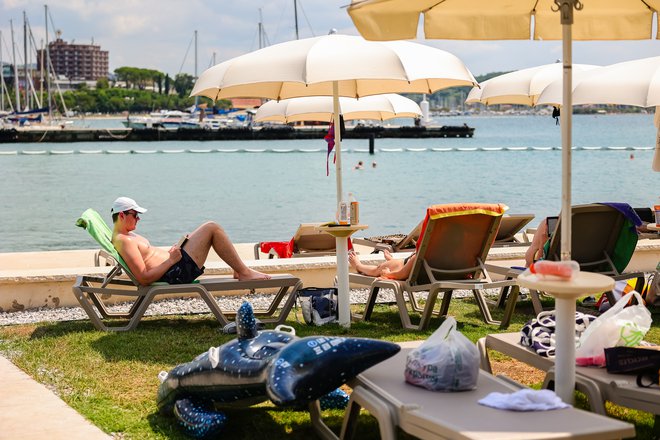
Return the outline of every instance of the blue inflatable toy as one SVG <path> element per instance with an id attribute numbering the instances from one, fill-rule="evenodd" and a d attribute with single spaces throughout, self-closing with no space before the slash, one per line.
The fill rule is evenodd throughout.
<path id="1" fill-rule="evenodd" d="M 158 390 L 157 401 L 159 409 L 166 413 L 173 413 L 188 434 L 198 438 L 209 436 L 221 430 L 227 419 L 217 408 L 249 406 L 269 399 L 279 406 L 302 407 L 320 398 L 323 407 L 343 407 L 347 402 L 348 396 L 337 388 L 368 368 L 396 354 L 401 347 L 393 343 L 371 339 L 322 336 L 297 338 L 293 327 L 279 326 L 274 330 L 258 331 L 255 317 L 250 303 L 244 302 L 236 314 L 237 338 L 221 346 L 211 348 L 188 363 L 178 365 L 169 372 L 160 372 L 161 385 Z"/>

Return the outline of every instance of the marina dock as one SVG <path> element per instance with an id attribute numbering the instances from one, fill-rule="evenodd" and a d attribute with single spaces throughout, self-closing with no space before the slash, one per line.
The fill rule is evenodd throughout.
<path id="1" fill-rule="evenodd" d="M 33 126 L 0 130 L 0 143 L 81 142 L 145 141 L 199 141 L 246 140 L 282 140 L 305 139 L 323 139 L 328 130 L 325 126 L 307 127 L 276 126 L 256 128 L 241 127 L 237 128 L 223 128 L 215 130 L 196 128 L 180 128 L 176 129 L 150 128 L 139 129 L 123 128 L 107 128 L 37 127 Z M 441 126 L 427 127 L 405 126 L 397 127 L 363 126 L 347 129 L 343 136 L 347 139 L 404 138 L 470 138 L 474 136 L 475 128 L 464 126 Z"/>

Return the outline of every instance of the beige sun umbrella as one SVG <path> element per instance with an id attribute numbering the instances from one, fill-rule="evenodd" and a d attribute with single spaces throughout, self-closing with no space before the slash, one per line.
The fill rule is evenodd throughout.
<path id="1" fill-rule="evenodd" d="M 470 91 L 466 100 L 467 103 L 480 103 L 485 105 L 508 104 L 514 104 L 532 106 L 536 105 L 539 95 L 551 83 L 558 80 L 561 85 L 562 71 L 562 63 L 554 63 L 515 71 L 494 77 L 481 83 Z M 589 70 L 599 67 L 593 65 L 573 64 L 573 72 L 580 72 Z"/>
<path id="2" fill-rule="evenodd" d="M 409 42 L 369 42 L 360 37 L 333 34 L 325 36 L 291 41 L 267 47 L 226 61 L 208 69 L 199 76 L 191 94 L 217 99 L 241 97 L 258 97 L 278 100 L 306 96 L 333 96 L 333 120 L 338 122 L 340 113 L 340 96 L 357 98 L 385 93 L 429 93 L 452 86 L 475 86 L 476 80 L 460 59 L 451 53 L 427 46 Z M 337 272 L 339 296 L 339 323 L 344 326 L 350 326 L 347 237 L 337 237 Z M 335 131 L 337 203 L 343 200 L 340 123 L 336 125 Z"/>
<path id="3" fill-rule="evenodd" d="M 426 0 L 353 0 L 347 11 L 361 35 L 370 40 L 386 40 L 413 39 L 417 37 L 419 18 L 423 16 L 424 36 L 429 39 L 494 40 L 519 39 L 556 40 L 562 39 L 562 31 L 557 11 L 559 3 L 567 19 L 573 20 L 573 14 L 567 8 L 575 8 L 579 12 L 574 16 L 573 39 L 582 40 L 602 40 L 647 39 L 651 37 L 653 15 L 660 7 L 659 0 L 601 0 L 595 1 L 559 0 Z M 532 16 L 535 24 L 532 30 Z"/>
<path id="4" fill-rule="evenodd" d="M 394 118 L 409 118 L 420 117 L 422 113 L 421 109 L 415 101 L 397 94 L 383 94 L 363 97 L 359 99 L 353 98 L 340 97 L 339 102 L 342 114 L 345 120 L 356 120 L 365 119 L 381 121 Z M 332 120 L 333 112 L 333 101 L 331 96 L 314 96 L 279 100 L 281 101 L 272 100 L 265 103 L 258 109 L 255 115 L 255 121 L 272 121 L 285 123 L 299 121 L 323 121 L 328 122 Z"/>
<path id="5" fill-rule="evenodd" d="M 562 40 L 563 64 L 562 102 L 565 110 L 561 112 L 562 158 L 561 260 L 570 260 L 571 238 L 571 163 L 572 103 L 571 99 L 572 81 L 572 40 L 613 40 L 653 38 L 652 31 L 654 16 L 660 8 L 660 0 L 424 0 L 353 0 L 347 11 L 364 38 L 379 40 L 404 39 L 416 38 L 420 14 L 424 16 L 424 31 L 426 38 L 476 40 L 534 39 L 541 40 Z M 576 302 L 561 299 L 562 311 L 557 313 L 557 347 L 557 369 L 557 392 L 566 401 L 572 401 L 575 376 L 573 319 Z"/>
<path id="6" fill-rule="evenodd" d="M 660 8 L 660 0 L 602 0 L 585 2 L 578 0 L 353 0 L 347 11 L 357 28 L 365 38 L 375 40 L 416 39 L 420 15 L 423 17 L 425 37 L 435 39 L 493 40 L 519 39 L 563 40 L 563 101 L 565 110 L 561 113 L 562 125 L 562 238 L 561 258 L 566 260 L 570 259 L 571 153 L 571 91 L 572 40 L 602 40 L 645 39 L 653 38 L 652 32 L 654 16 Z"/>

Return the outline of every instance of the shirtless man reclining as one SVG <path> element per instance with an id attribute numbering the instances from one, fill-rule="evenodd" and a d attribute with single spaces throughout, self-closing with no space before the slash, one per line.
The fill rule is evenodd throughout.
<path id="1" fill-rule="evenodd" d="M 368 265 L 361 263 L 357 255 L 354 251 L 349 252 L 349 264 L 359 273 L 365 275 L 384 279 L 403 280 L 407 279 L 411 271 L 415 261 L 416 254 L 413 254 L 405 259 L 395 259 L 387 249 L 382 252 L 386 261 L 377 265 Z"/>
<path id="2" fill-rule="evenodd" d="M 180 246 L 174 245 L 168 251 L 152 246 L 146 238 L 133 232 L 136 228 L 141 214 L 146 213 L 146 209 L 139 206 L 134 200 L 127 197 L 119 197 L 114 202 L 111 211 L 114 225 L 112 237 L 112 243 L 126 263 L 140 285 L 148 285 L 160 280 L 171 284 L 188 284 L 203 274 L 205 261 L 212 246 L 219 257 L 234 270 L 234 277 L 240 281 L 270 279 L 269 275 L 248 268 L 239 256 L 227 235 L 219 225 L 213 222 L 206 222 L 188 235 L 186 241 Z"/>

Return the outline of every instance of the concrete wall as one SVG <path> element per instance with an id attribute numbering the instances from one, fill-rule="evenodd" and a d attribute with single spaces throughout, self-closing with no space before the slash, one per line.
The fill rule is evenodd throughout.
<path id="1" fill-rule="evenodd" d="M 0 254 L 0 312 L 14 311 L 42 307 L 65 307 L 78 305 L 71 288 L 78 275 L 91 275 L 104 276 L 109 268 L 93 266 L 95 250 L 81 250 L 79 251 L 65 251 Z M 327 287 L 332 286 L 336 270 L 336 260 L 334 256 L 326 257 L 254 260 L 253 244 L 236 245 L 239 253 L 249 266 L 266 273 L 288 273 L 301 278 L 305 286 Z M 626 271 L 653 271 L 660 260 L 660 240 L 643 239 L 639 242 L 635 253 Z M 486 262 L 504 267 L 524 266 L 524 254 L 526 247 L 492 248 Z M 232 276 L 232 270 L 213 254 L 206 263 L 206 276 Z M 382 255 L 369 254 L 368 248 L 356 247 L 363 261 L 375 263 L 383 261 Z M 410 254 L 397 254 L 401 258 Z"/>

